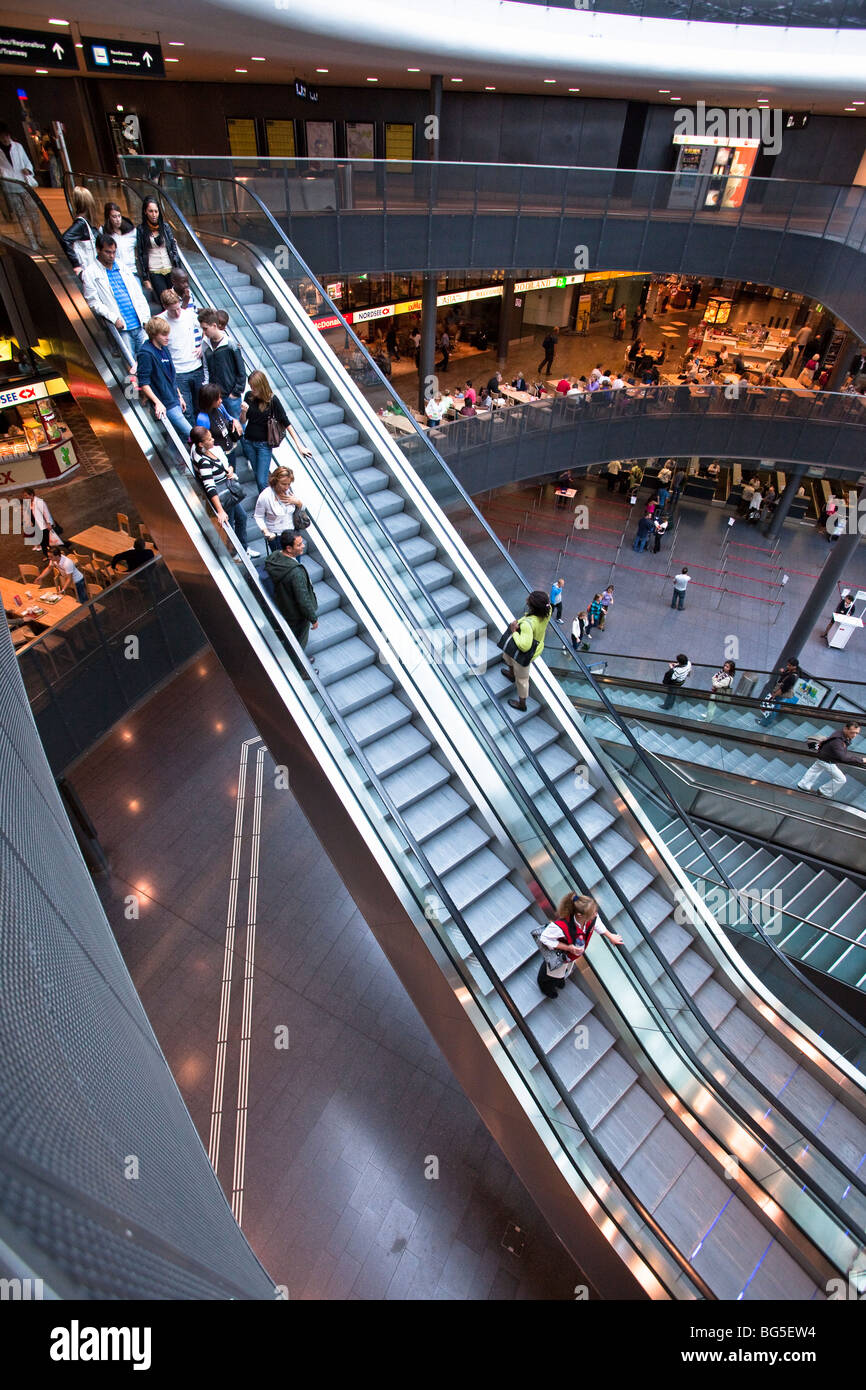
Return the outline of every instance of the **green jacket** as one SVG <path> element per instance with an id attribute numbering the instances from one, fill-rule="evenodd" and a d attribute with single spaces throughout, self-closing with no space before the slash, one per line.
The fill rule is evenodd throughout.
<path id="1" fill-rule="evenodd" d="M 531 650 L 534 643 L 538 642 L 538 647 L 531 660 L 537 659 L 544 647 L 544 639 L 547 627 L 550 620 L 550 613 L 543 618 L 532 615 L 525 615 L 518 620 L 519 624 L 518 629 L 513 635 L 516 647 L 521 651 L 525 652 Z"/>
<path id="2" fill-rule="evenodd" d="M 305 622 L 313 623 L 317 621 L 318 609 L 314 588 L 306 570 L 295 558 L 285 555 L 281 550 L 270 554 L 265 562 L 265 568 L 275 586 L 276 602 L 279 610 L 289 623 L 301 624 Z"/>

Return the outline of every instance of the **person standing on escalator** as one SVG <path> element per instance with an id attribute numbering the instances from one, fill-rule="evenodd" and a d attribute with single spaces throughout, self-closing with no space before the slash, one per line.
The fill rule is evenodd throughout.
<path id="1" fill-rule="evenodd" d="M 591 896 L 568 893 L 557 905 L 555 918 L 534 935 L 543 955 L 537 978 L 539 988 L 547 998 L 555 1000 L 574 969 L 575 964 L 584 954 L 595 931 L 604 936 L 614 945 L 623 945 L 622 937 L 609 931 L 597 921 L 598 905 Z"/>
<path id="2" fill-rule="evenodd" d="M 511 681 L 516 683 L 517 699 L 508 699 L 509 706 L 521 712 L 526 712 L 530 681 L 529 669 L 532 662 L 537 659 L 543 649 L 546 630 L 552 615 L 552 608 L 545 591 L 535 590 L 528 595 L 525 614 L 519 619 L 512 621 L 508 630 L 509 635 L 504 643 L 502 672 Z"/>

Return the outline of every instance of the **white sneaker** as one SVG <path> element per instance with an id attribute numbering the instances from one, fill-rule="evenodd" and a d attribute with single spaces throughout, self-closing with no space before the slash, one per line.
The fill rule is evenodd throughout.
<path id="1" fill-rule="evenodd" d="M 248 557 L 253 559 L 260 558 L 261 552 L 257 550 L 253 549 L 247 549 L 246 553 Z"/>

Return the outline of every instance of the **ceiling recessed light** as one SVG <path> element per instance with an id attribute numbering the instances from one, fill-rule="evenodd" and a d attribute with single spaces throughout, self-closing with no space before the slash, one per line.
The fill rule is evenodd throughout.
<path id="1" fill-rule="evenodd" d="M 366 81 L 371 82 L 376 82 L 379 80 L 378 77 L 371 77 L 367 76 Z"/>
<path id="2" fill-rule="evenodd" d="M 407 72 L 414 73 L 418 73 L 421 71 L 420 68 L 414 67 L 407 68 Z"/>
<path id="3" fill-rule="evenodd" d="M 854 106 L 849 106 L 851 107 L 842 108 L 847 112 L 856 112 L 856 108 Z"/>
<path id="4" fill-rule="evenodd" d="M 671 95 L 673 96 L 670 96 L 669 100 L 674 101 L 680 101 L 682 100 L 681 96 L 677 96 Z"/>
<path id="5" fill-rule="evenodd" d="M 657 89 L 660 95 L 661 94 L 669 94 L 671 89 Z"/>
<path id="6" fill-rule="evenodd" d="M 243 68 L 236 68 L 235 71 L 237 73 L 247 73 L 249 69 Z"/>
<path id="7" fill-rule="evenodd" d="M 185 46 L 185 41 L 169 41 L 169 46 Z"/>
<path id="8" fill-rule="evenodd" d="M 547 84 L 554 84 L 556 83 L 556 79 L 543 79 L 544 83 Z"/>
<path id="9" fill-rule="evenodd" d="M 496 90 L 495 86 L 486 86 L 485 89 L 487 91 L 494 91 Z"/>
<path id="10" fill-rule="evenodd" d="M 865 104 L 861 99 L 857 101 L 852 101 L 852 105 L 856 107 L 861 106 Z"/>
<path id="11" fill-rule="evenodd" d="M 171 57 L 167 57 L 163 60 L 168 63 L 177 63 L 181 60 L 179 58 Z"/>
<path id="12" fill-rule="evenodd" d="M 47 69 L 43 69 L 37 68 L 34 72 L 39 75 L 47 75 L 48 71 Z"/>
<path id="13" fill-rule="evenodd" d="M 317 68 L 315 72 L 322 74 L 327 74 L 330 70 L 326 68 Z"/>
<path id="14" fill-rule="evenodd" d="M 462 77 L 452 77 L 448 79 L 453 82 L 459 83 L 463 81 Z"/>
<path id="15" fill-rule="evenodd" d="M 79 42 L 75 42 L 75 48 L 78 49 L 83 49 L 83 43 Z"/>
<path id="16" fill-rule="evenodd" d="M 253 55 L 251 58 L 251 61 L 262 62 L 266 61 L 265 57 Z"/>
<path id="17" fill-rule="evenodd" d="M 51 24 L 61 26 L 68 26 L 69 22 L 68 20 L 59 18 L 51 18 L 47 21 Z"/>
<path id="18" fill-rule="evenodd" d="M 576 93 L 580 91 L 580 87 L 570 87 L 572 88 L 568 88 L 569 92 Z"/>

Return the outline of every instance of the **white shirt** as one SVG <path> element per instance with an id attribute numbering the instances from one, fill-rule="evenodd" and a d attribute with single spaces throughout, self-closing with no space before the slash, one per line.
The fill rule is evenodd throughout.
<path id="1" fill-rule="evenodd" d="M 97 258 L 84 267 L 80 278 L 85 299 L 93 312 L 114 324 L 120 315 L 120 311 L 113 293 L 107 269 Z M 150 308 L 136 276 L 130 276 L 122 267 L 116 266 L 119 272 L 139 319 L 140 325 L 144 326 L 151 316 Z"/>
<path id="2" fill-rule="evenodd" d="M 21 144 L 12 140 L 8 152 L 0 147 L 0 177 L 15 179 L 25 183 L 32 188 L 38 186 L 29 157 Z"/>
<path id="3" fill-rule="evenodd" d="M 57 563 L 59 568 L 64 575 L 70 575 L 74 583 L 80 582 L 83 578 L 82 574 L 75 565 L 70 556 L 66 555 L 61 555 L 58 559 Z"/>
<path id="4" fill-rule="evenodd" d="M 675 665 L 671 670 L 671 675 L 670 679 L 671 683 L 683 684 L 691 673 L 692 667 L 691 662 L 687 662 L 683 665 Z"/>
<path id="5" fill-rule="evenodd" d="M 680 591 L 684 592 L 686 589 L 691 577 L 688 575 L 681 572 L 675 576 L 673 583 L 674 583 L 674 589 Z"/>
<path id="6" fill-rule="evenodd" d="M 25 516 L 24 521 L 24 527 L 25 543 L 35 547 L 40 546 L 42 532 L 51 529 L 53 525 L 53 518 L 46 502 L 38 496 L 31 500 L 25 498 L 24 509 L 28 508 L 28 502 L 32 522 L 28 523 Z"/>
<path id="7" fill-rule="evenodd" d="M 259 494 L 254 513 L 254 519 L 264 535 L 279 535 L 284 530 L 293 528 L 294 505 L 288 505 L 279 498 L 272 487 L 268 486 Z"/>
<path id="8" fill-rule="evenodd" d="M 612 381 L 611 386 L 613 390 L 617 390 L 624 389 L 625 384 L 623 379 L 619 376 L 618 376 Z"/>
<path id="9" fill-rule="evenodd" d="M 202 364 L 201 357 L 196 354 L 198 322 L 196 313 L 191 306 L 186 309 L 181 309 L 179 317 L 175 318 L 166 312 L 163 316 L 171 329 L 167 347 L 177 373 L 188 373 L 196 371 Z"/>
<path id="10" fill-rule="evenodd" d="M 430 420 L 438 423 L 441 419 L 444 410 L 444 406 L 442 402 L 438 402 L 431 398 L 428 402 L 425 408 L 425 413 Z"/>

